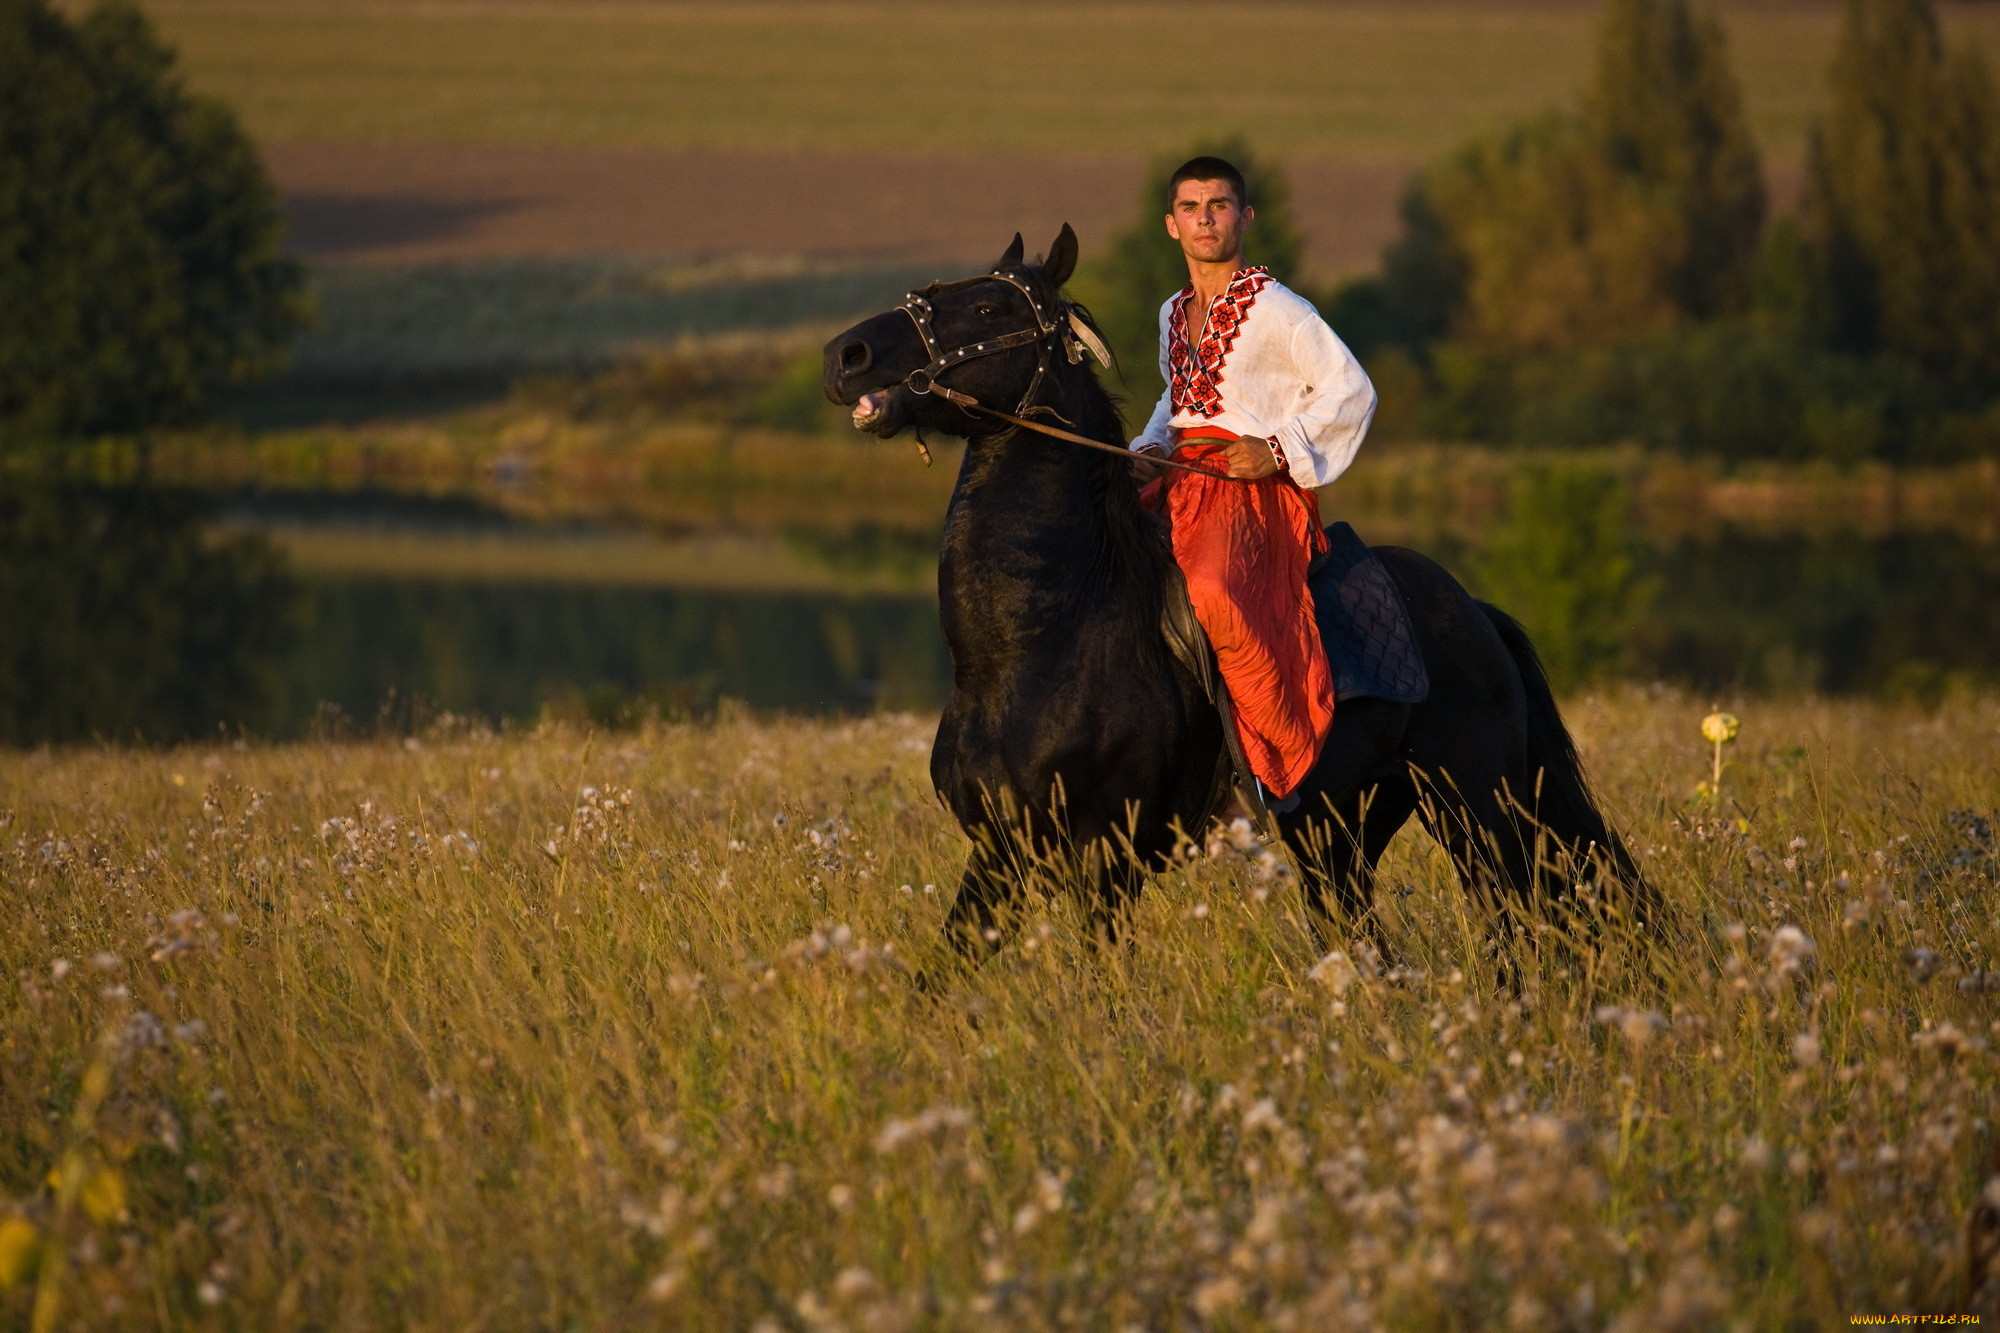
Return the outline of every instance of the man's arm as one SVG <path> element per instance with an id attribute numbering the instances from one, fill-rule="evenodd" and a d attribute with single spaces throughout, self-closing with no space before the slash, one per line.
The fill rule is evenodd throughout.
<path id="1" fill-rule="evenodd" d="M 1172 378 L 1169 357 L 1168 322 L 1172 305 L 1171 300 L 1162 306 L 1158 321 L 1159 337 L 1158 366 L 1165 387 L 1146 426 L 1130 445 L 1133 450 L 1163 454 L 1172 453 L 1172 434 L 1170 423 L 1173 414 L 1172 399 Z"/>
<path id="2" fill-rule="evenodd" d="M 1300 410 L 1276 432 L 1276 445 L 1293 477 L 1301 486 L 1312 488 L 1329 484 L 1350 466 L 1367 431 L 1378 401 L 1375 390 L 1356 358 L 1323 319 L 1314 314 L 1300 321 L 1292 335 L 1292 356 L 1302 384 L 1310 387 Z"/>

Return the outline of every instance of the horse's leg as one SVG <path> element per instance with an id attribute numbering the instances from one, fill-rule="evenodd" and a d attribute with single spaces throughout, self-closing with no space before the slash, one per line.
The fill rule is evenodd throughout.
<path id="1" fill-rule="evenodd" d="M 1446 852 L 1469 896 L 1494 908 L 1497 918 L 1503 984 L 1517 990 L 1520 984 L 1511 949 L 1533 907 L 1529 900 L 1535 881 L 1531 836 L 1525 839 L 1500 777 L 1490 773 L 1468 776 L 1450 772 L 1422 782 L 1417 809 L 1428 831 Z"/>
<path id="2" fill-rule="evenodd" d="M 1095 834 L 1083 841 L 1079 867 L 1083 905 L 1090 923 L 1092 939 L 1100 944 L 1118 944 L 1149 875 L 1169 865 L 1177 842 L 1172 826 L 1128 808 L 1125 818 L 1115 822 L 1107 816 L 1090 820 Z"/>
<path id="3" fill-rule="evenodd" d="M 1362 930 L 1381 953 L 1387 950 L 1373 906 L 1375 868 L 1389 843 L 1417 806 L 1417 787 L 1406 777 L 1383 780 L 1338 801 L 1323 800 L 1319 812 L 1307 816 L 1303 810 L 1280 820 L 1281 830 L 1301 869 L 1302 888 L 1312 928 L 1321 948 L 1331 948 L 1335 940 L 1335 928 L 1342 924 Z"/>
<path id="4" fill-rule="evenodd" d="M 1322 946 L 1328 946 L 1332 924 L 1329 896 L 1350 922 L 1365 928 L 1379 949 L 1384 947 L 1371 909 L 1374 866 L 1415 806 L 1415 788 L 1395 756 L 1412 715 L 1412 706 L 1364 697 L 1339 704 L 1320 759 L 1300 787 L 1298 808 L 1277 818 L 1279 829 L 1299 865 L 1310 921 Z"/>
<path id="5" fill-rule="evenodd" d="M 1006 929 L 1001 912 L 1010 895 L 1011 878 L 1004 854 L 994 845 L 995 839 L 1007 836 L 1004 831 L 982 828 L 973 830 L 973 847 L 944 924 L 944 935 L 961 958 L 972 965 L 982 963 L 1001 947 Z"/>

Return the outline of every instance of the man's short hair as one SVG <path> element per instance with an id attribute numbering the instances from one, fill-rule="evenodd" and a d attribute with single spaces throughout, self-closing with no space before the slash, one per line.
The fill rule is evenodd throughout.
<path id="1" fill-rule="evenodd" d="M 1219 157 L 1204 155 L 1189 159 L 1170 176 L 1166 191 L 1166 206 L 1170 212 L 1180 184 L 1186 181 L 1225 181 L 1231 186 L 1239 207 L 1248 206 L 1247 189 L 1241 172 L 1230 162 Z"/>

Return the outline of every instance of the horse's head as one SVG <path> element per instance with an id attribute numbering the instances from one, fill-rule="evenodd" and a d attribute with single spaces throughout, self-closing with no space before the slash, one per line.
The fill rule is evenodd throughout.
<path id="1" fill-rule="evenodd" d="M 987 274 L 919 289 L 903 305 L 860 322 L 826 343 L 822 384 L 829 400 L 853 408 L 856 427 L 886 439 L 909 427 L 965 436 L 992 427 L 931 388 L 934 384 L 1003 411 L 1016 412 L 1050 372 L 1077 359 L 1078 327 L 1059 291 L 1075 269 L 1078 247 L 1073 231 L 1066 223 L 1043 263 L 1025 264 L 1020 235 Z"/>

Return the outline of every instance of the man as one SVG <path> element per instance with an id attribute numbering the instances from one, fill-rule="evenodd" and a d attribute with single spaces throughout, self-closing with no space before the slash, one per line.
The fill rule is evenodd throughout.
<path id="1" fill-rule="evenodd" d="M 1190 282 L 1160 310 L 1160 369 L 1167 386 L 1145 429 L 1130 447 L 1253 483 L 1211 479 L 1134 460 L 1142 481 L 1166 473 L 1148 492 L 1171 521 L 1173 549 L 1231 695 L 1237 733 L 1249 766 L 1270 799 L 1281 804 L 1311 770 L 1332 724 L 1334 689 L 1305 584 L 1307 565 L 1325 545 L 1312 489 L 1332 482 L 1351 463 L 1372 418 L 1377 396 L 1356 359 L 1309 303 L 1243 259 L 1244 238 L 1255 217 L 1239 170 L 1219 157 L 1198 157 L 1178 168 L 1169 181 L 1165 225 L 1186 258 Z"/>

